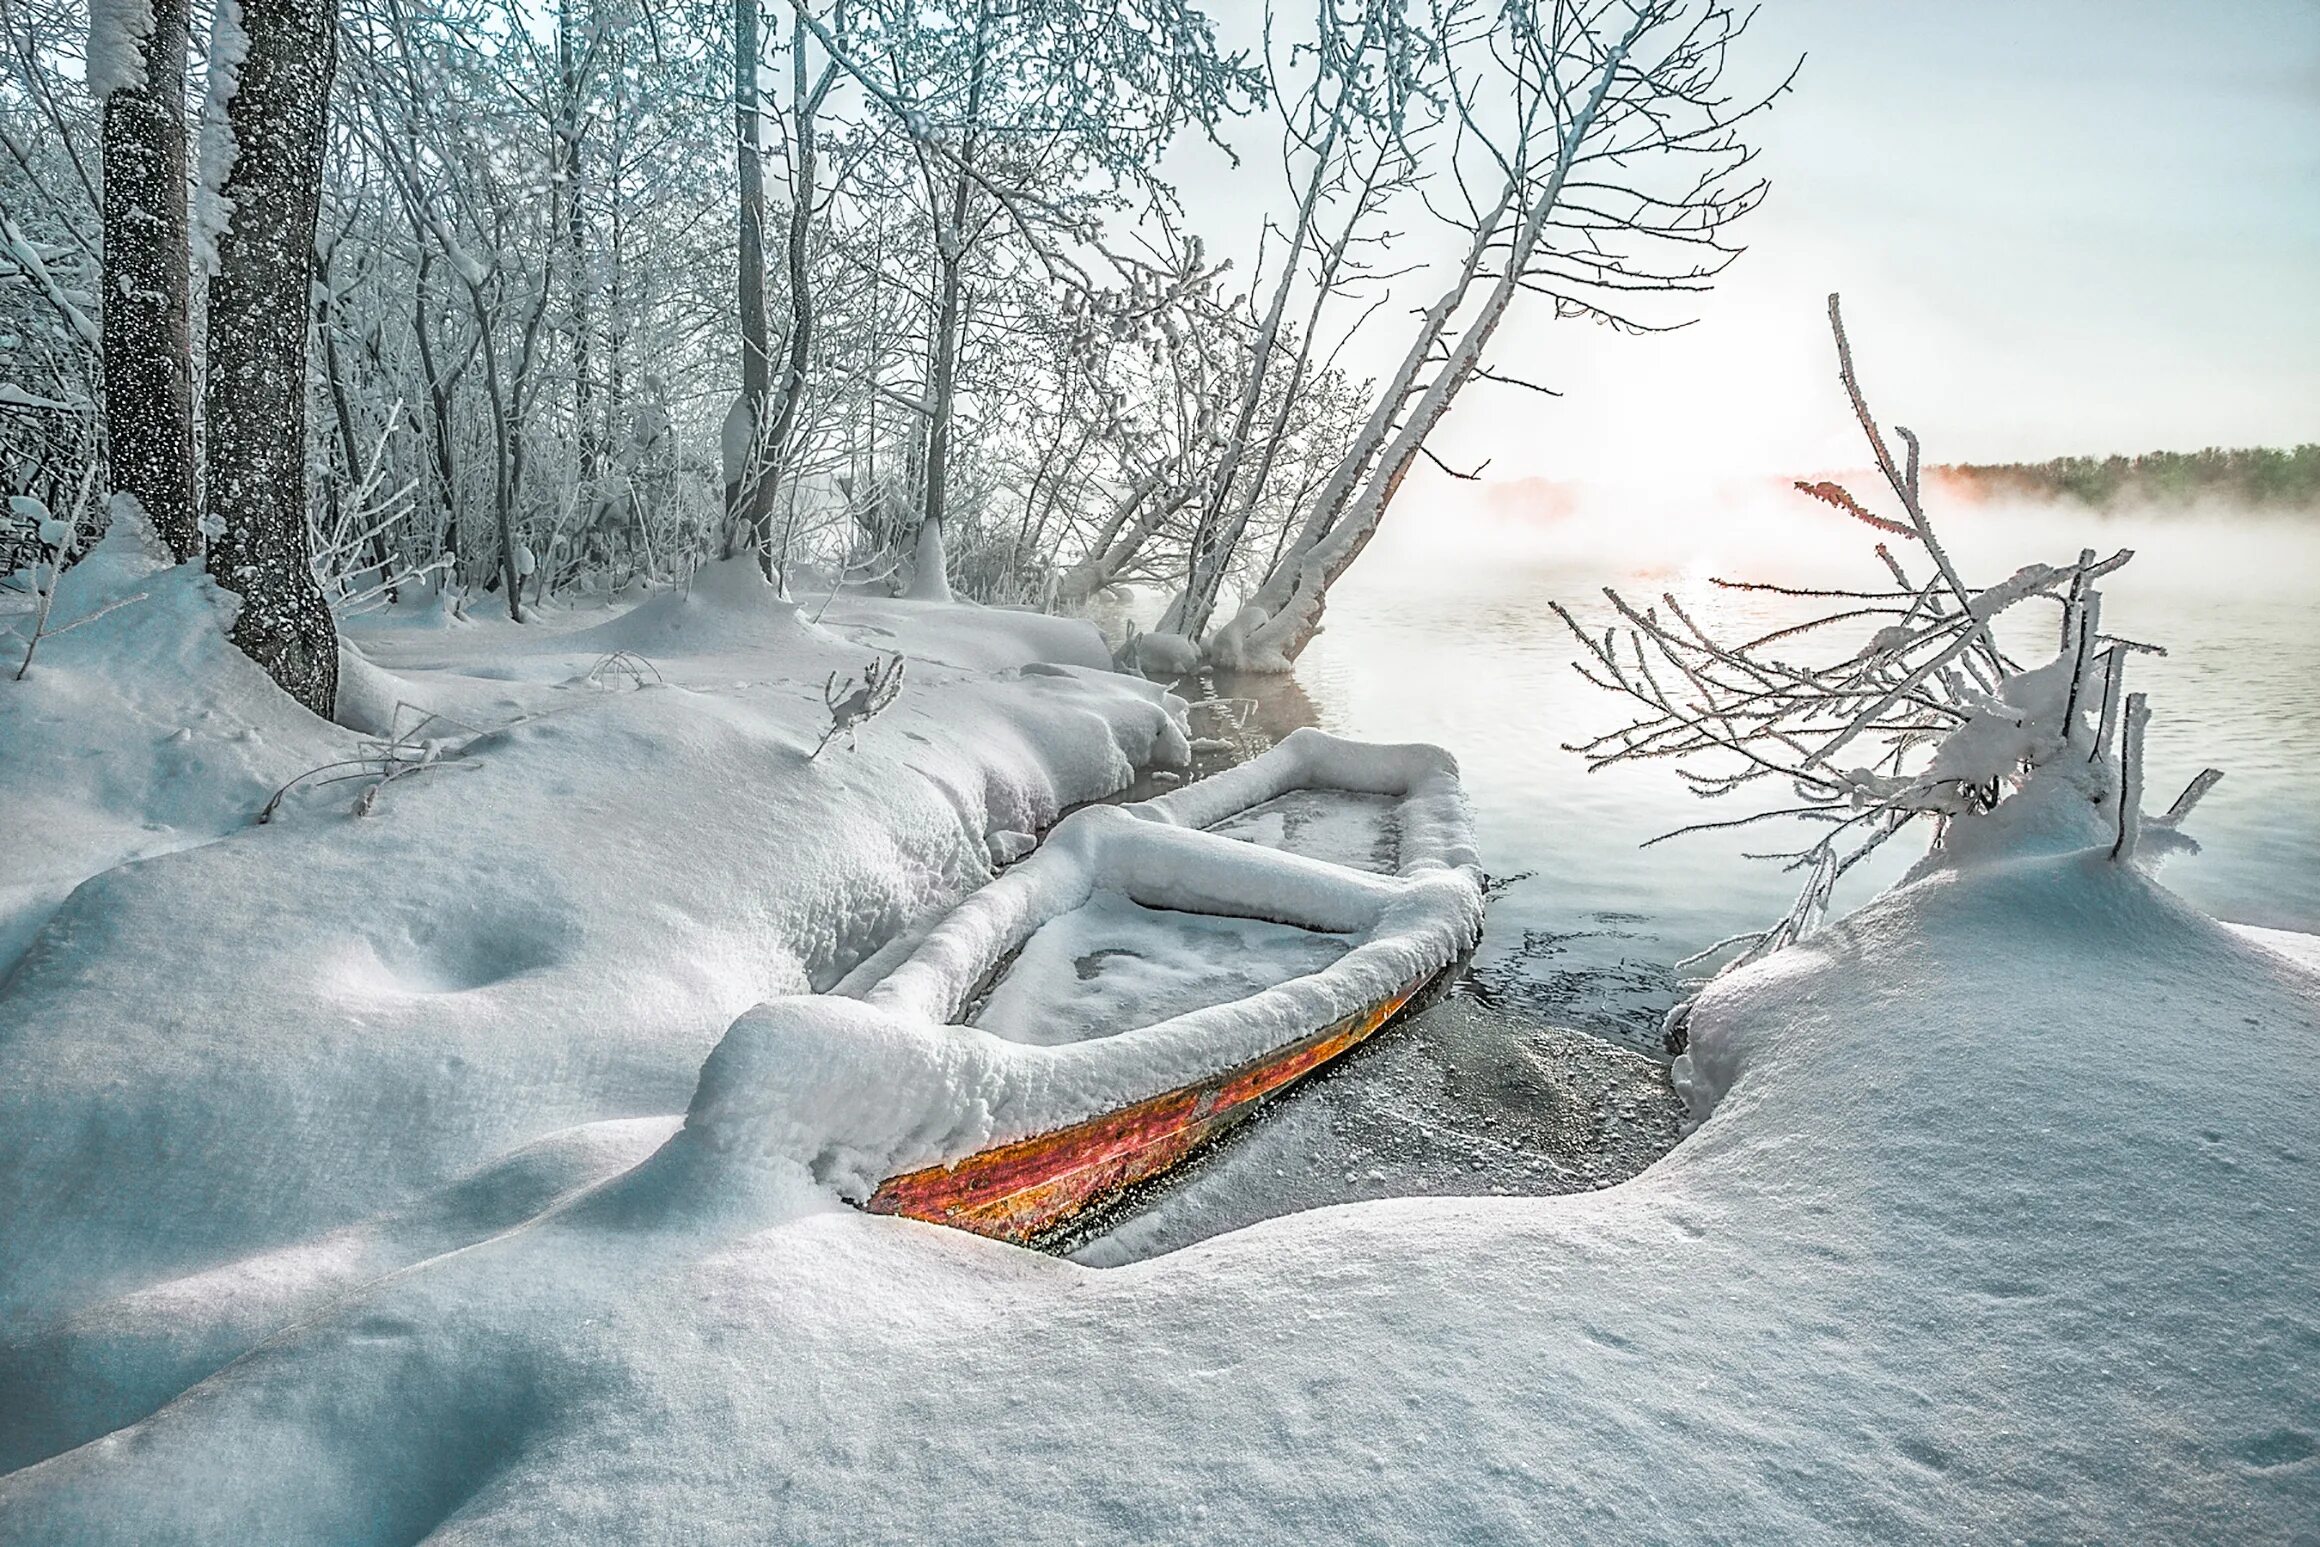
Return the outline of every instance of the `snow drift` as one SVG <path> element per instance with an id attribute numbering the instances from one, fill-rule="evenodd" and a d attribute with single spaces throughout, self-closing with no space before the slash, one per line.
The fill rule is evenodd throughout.
<path id="1" fill-rule="evenodd" d="M 710 1061 L 686 1126 L 646 1163 L 512 1230 L 344 1296 L 129 1429 L 0 1481 L 0 1538 L 29 1541 L 124 1538 L 166 1524 L 184 1540 L 479 1540 L 554 1536 L 708 1540 L 1319 1539 L 1358 1519 L 1374 1541 L 1646 1540 L 2291 1539 L 2318 1498 L 2312 1268 L 2320 1253 L 2313 1141 L 2315 979 L 2103 859 L 2061 852 L 1945 869 L 1707 992 L 1693 1023 L 1721 1096 L 1694 1137 L 1638 1180 L 1591 1196 L 1366 1204 L 1283 1219 L 1127 1270 L 1093 1271 L 937 1229 L 837 1210 L 789 1158 L 794 1140 L 745 1103 L 798 1071 L 741 1028 Z M 833 1007 L 874 1045 L 890 1025 L 872 1006 Z M 136 1343 L 87 1331 L 123 1362 L 151 1357 Z"/>
<path id="2" fill-rule="evenodd" d="M 366 635 L 375 691 L 447 716 L 459 756 L 376 792 L 371 815 L 350 814 L 354 786 L 322 787 L 252 826 L 273 787 L 320 763 L 363 756 L 364 739 L 297 710 L 219 636 L 218 594 L 197 573 L 116 551 L 70 571 L 59 615 L 78 617 L 129 586 L 144 598 L 47 643 L 28 680 L 0 697 L 0 851 L 34 860 L 6 898 L 24 954 L 0 988 L 0 1364 L 0 1461 L 18 1463 L 103 1432 L 202 1375 L 345 1288 L 432 1253 L 467 1227 L 401 1231 L 384 1223 L 485 1178 L 560 1131 L 682 1112 L 704 1059 L 736 1016 L 763 998 L 827 986 L 895 931 L 990 877 L 993 832 L 1033 831 L 1185 750 L 1161 690 L 1069 662 L 1105 659 L 1093 629 L 967 609 L 838 604 L 812 629 L 728 576 L 697 587 L 685 605 L 706 646 L 657 657 L 661 680 L 630 689 L 591 677 L 605 640 L 509 627 Z M 860 663 L 849 631 L 927 653 L 901 700 L 862 733 L 860 750 L 811 762 L 825 673 Z M 88 1315 L 166 1346 L 152 1366 L 77 1358 L 60 1326 Z M 200 1312 L 231 1335 L 169 1326 L 180 1302 L 138 1295 L 205 1275 L 235 1302 Z M 577 1152 L 625 1165 L 636 1152 L 587 1142 Z M 69 1368 L 87 1383 L 60 1390 L 44 1373 Z M 1012 664 L 960 669 L 950 655 Z"/>

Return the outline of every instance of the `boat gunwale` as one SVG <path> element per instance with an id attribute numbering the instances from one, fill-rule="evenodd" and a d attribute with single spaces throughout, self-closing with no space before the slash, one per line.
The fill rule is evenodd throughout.
<path id="1" fill-rule="evenodd" d="M 1054 1044 L 1056 1050 L 1184 1034 L 1185 1023 L 1252 1005 L 1281 1020 L 1278 1037 L 1223 1067 L 1200 1069 L 1158 1091 L 886 1175 L 861 1205 L 1029 1245 L 1074 1227 L 1090 1210 L 1181 1163 L 1216 1134 L 1384 1029 L 1445 976 L 1476 943 L 1484 904 L 1469 810 L 1450 755 L 1428 745 L 1378 746 L 1301 730 L 1260 756 L 1201 781 L 1128 806 L 1089 808 L 1056 825 L 1040 849 L 958 904 L 861 997 L 956 1029 L 976 997 L 987 994 L 1035 933 L 1103 888 L 1162 911 L 1246 918 L 1357 938 L 1337 961 L 1207 1009 L 1196 1009 L 1104 1037 Z M 1207 830 L 1291 793 L 1306 790 L 1394 796 L 1398 870 L 1389 876 Z M 1283 917 L 1248 903 L 1247 897 L 1300 875 L 1326 881 L 1331 919 Z M 1174 862 L 1185 847 L 1208 847 L 1225 879 Z M 1132 885 L 1137 859 L 1157 861 L 1161 897 Z M 1288 1073 L 1224 1102 L 1215 1095 L 1286 1066 Z M 1017 1186 L 1005 1187 L 1007 1166 L 1041 1161 Z M 1140 1125 L 1162 1113 L 1173 1115 L 1136 1137 Z M 959 976 L 980 959 L 981 966 L 963 987 Z M 1041 1047 L 984 1033 L 1012 1047 Z"/>
<path id="2" fill-rule="evenodd" d="M 962 1156 L 884 1178 L 862 1206 L 867 1212 L 906 1217 L 1037 1248 L 1071 1232 L 1123 1190 L 1160 1177 L 1269 1100 L 1324 1069 L 1394 1024 L 1454 968 L 1455 962 L 1434 969 L 1379 1000 L 1226 1069 L 1205 1074 L 1195 1081 L 1038 1133 L 995 1143 Z M 1144 1169 L 1127 1166 L 1117 1177 L 1099 1177 L 1085 1187 L 1066 1190 L 1042 1207 L 1038 1200 L 1054 1194 L 1058 1184 L 1105 1166 L 1175 1146 L 1182 1145 Z M 1106 1144 L 1115 1134 L 1133 1135 L 1140 1118 L 1189 1102 L 1188 1117 L 1123 1144 Z M 1030 1180 L 998 1190 L 1011 1163 L 1045 1157 L 1055 1161 Z M 1327 1048 L 1309 1062 L 1226 1101 L 1221 1094 Z M 983 1172 L 998 1176 L 1001 1183 L 976 1185 Z M 1035 1201 L 1010 1210 L 1020 1198 Z"/>

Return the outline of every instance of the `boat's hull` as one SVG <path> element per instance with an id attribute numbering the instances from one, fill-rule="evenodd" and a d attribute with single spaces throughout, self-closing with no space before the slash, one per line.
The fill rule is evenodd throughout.
<path id="1" fill-rule="evenodd" d="M 1181 1163 L 1217 1132 L 1249 1113 L 1265 1098 L 1331 1062 L 1384 1028 L 1432 981 L 1432 975 L 1371 1006 L 1236 1069 L 1067 1127 L 982 1150 L 955 1162 L 894 1176 L 882 1183 L 864 1207 L 872 1212 L 920 1219 L 1019 1244 L 1040 1242 L 1128 1186 L 1151 1179 Z"/>

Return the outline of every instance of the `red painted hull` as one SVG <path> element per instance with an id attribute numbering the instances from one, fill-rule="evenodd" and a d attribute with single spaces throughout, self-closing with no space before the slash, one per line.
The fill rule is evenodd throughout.
<path id="1" fill-rule="evenodd" d="M 1065 1128 L 981 1150 L 954 1163 L 901 1174 L 884 1181 L 864 1206 L 871 1212 L 907 1216 L 1021 1244 L 1045 1238 L 1121 1189 L 1168 1171 L 1226 1126 L 1253 1110 L 1255 1103 L 1334 1060 L 1387 1025 L 1426 984 L 1421 980 L 1363 1011 L 1231 1071 Z"/>

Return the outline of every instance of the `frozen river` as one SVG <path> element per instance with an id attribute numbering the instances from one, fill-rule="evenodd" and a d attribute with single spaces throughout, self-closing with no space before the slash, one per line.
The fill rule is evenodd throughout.
<path id="1" fill-rule="evenodd" d="M 1458 993 L 1341 1070 L 1302 1089 L 1171 1196 L 1089 1255 L 1140 1254 L 1275 1213 L 1343 1199 L 1432 1192 L 1559 1191 L 1617 1180 L 1667 1143 L 1665 1103 L 1641 1071 L 1569 1033 L 1656 1055 L 1658 1021 L 1679 994 L 1673 962 L 1710 942 L 1775 918 L 1794 895 L 1794 878 L 1742 856 L 1773 834 L 1695 836 L 1643 850 L 1643 840 L 1686 822 L 1745 813 L 1736 802 L 1702 803 L 1657 765 L 1590 773 L 1562 746 L 1622 720 L 1621 706 L 1572 672 L 1573 642 L 1545 605 L 1551 599 L 1600 617 L 1604 585 L 1645 601 L 1671 589 L 1712 629 L 1788 621 L 1757 598 L 1710 587 L 1707 576 L 1858 585 L 1867 548 L 1842 521 L 1772 505 L 1678 528 L 1640 512 L 1623 558 L 1569 524 L 1470 514 L 1446 518 L 1430 539 L 1421 509 L 1407 510 L 1333 595 L 1327 626 L 1290 679 L 1205 679 L 1205 691 L 1254 700 L 1247 746 L 1307 723 L 1365 739 L 1438 741 L 1459 756 L 1495 889 L 1485 938 Z M 2150 805 L 2160 809 L 2204 763 L 2227 771 L 2187 827 L 2205 852 L 2170 864 L 2166 883 L 2226 920 L 2320 931 L 2320 520 L 2096 516 L 2040 510 L 1970 512 L 1947 526 L 1968 579 L 1985 584 L 2032 560 L 2068 561 L 2081 546 L 2137 549 L 2137 559 L 2106 586 L 2105 625 L 2171 653 L 2136 659 L 2129 685 L 2151 694 Z M 1906 833 L 1838 895 L 1841 909 L 1888 885 L 1923 848 Z M 2022 610 L 2037 629 L 2053 610 Z"/>

